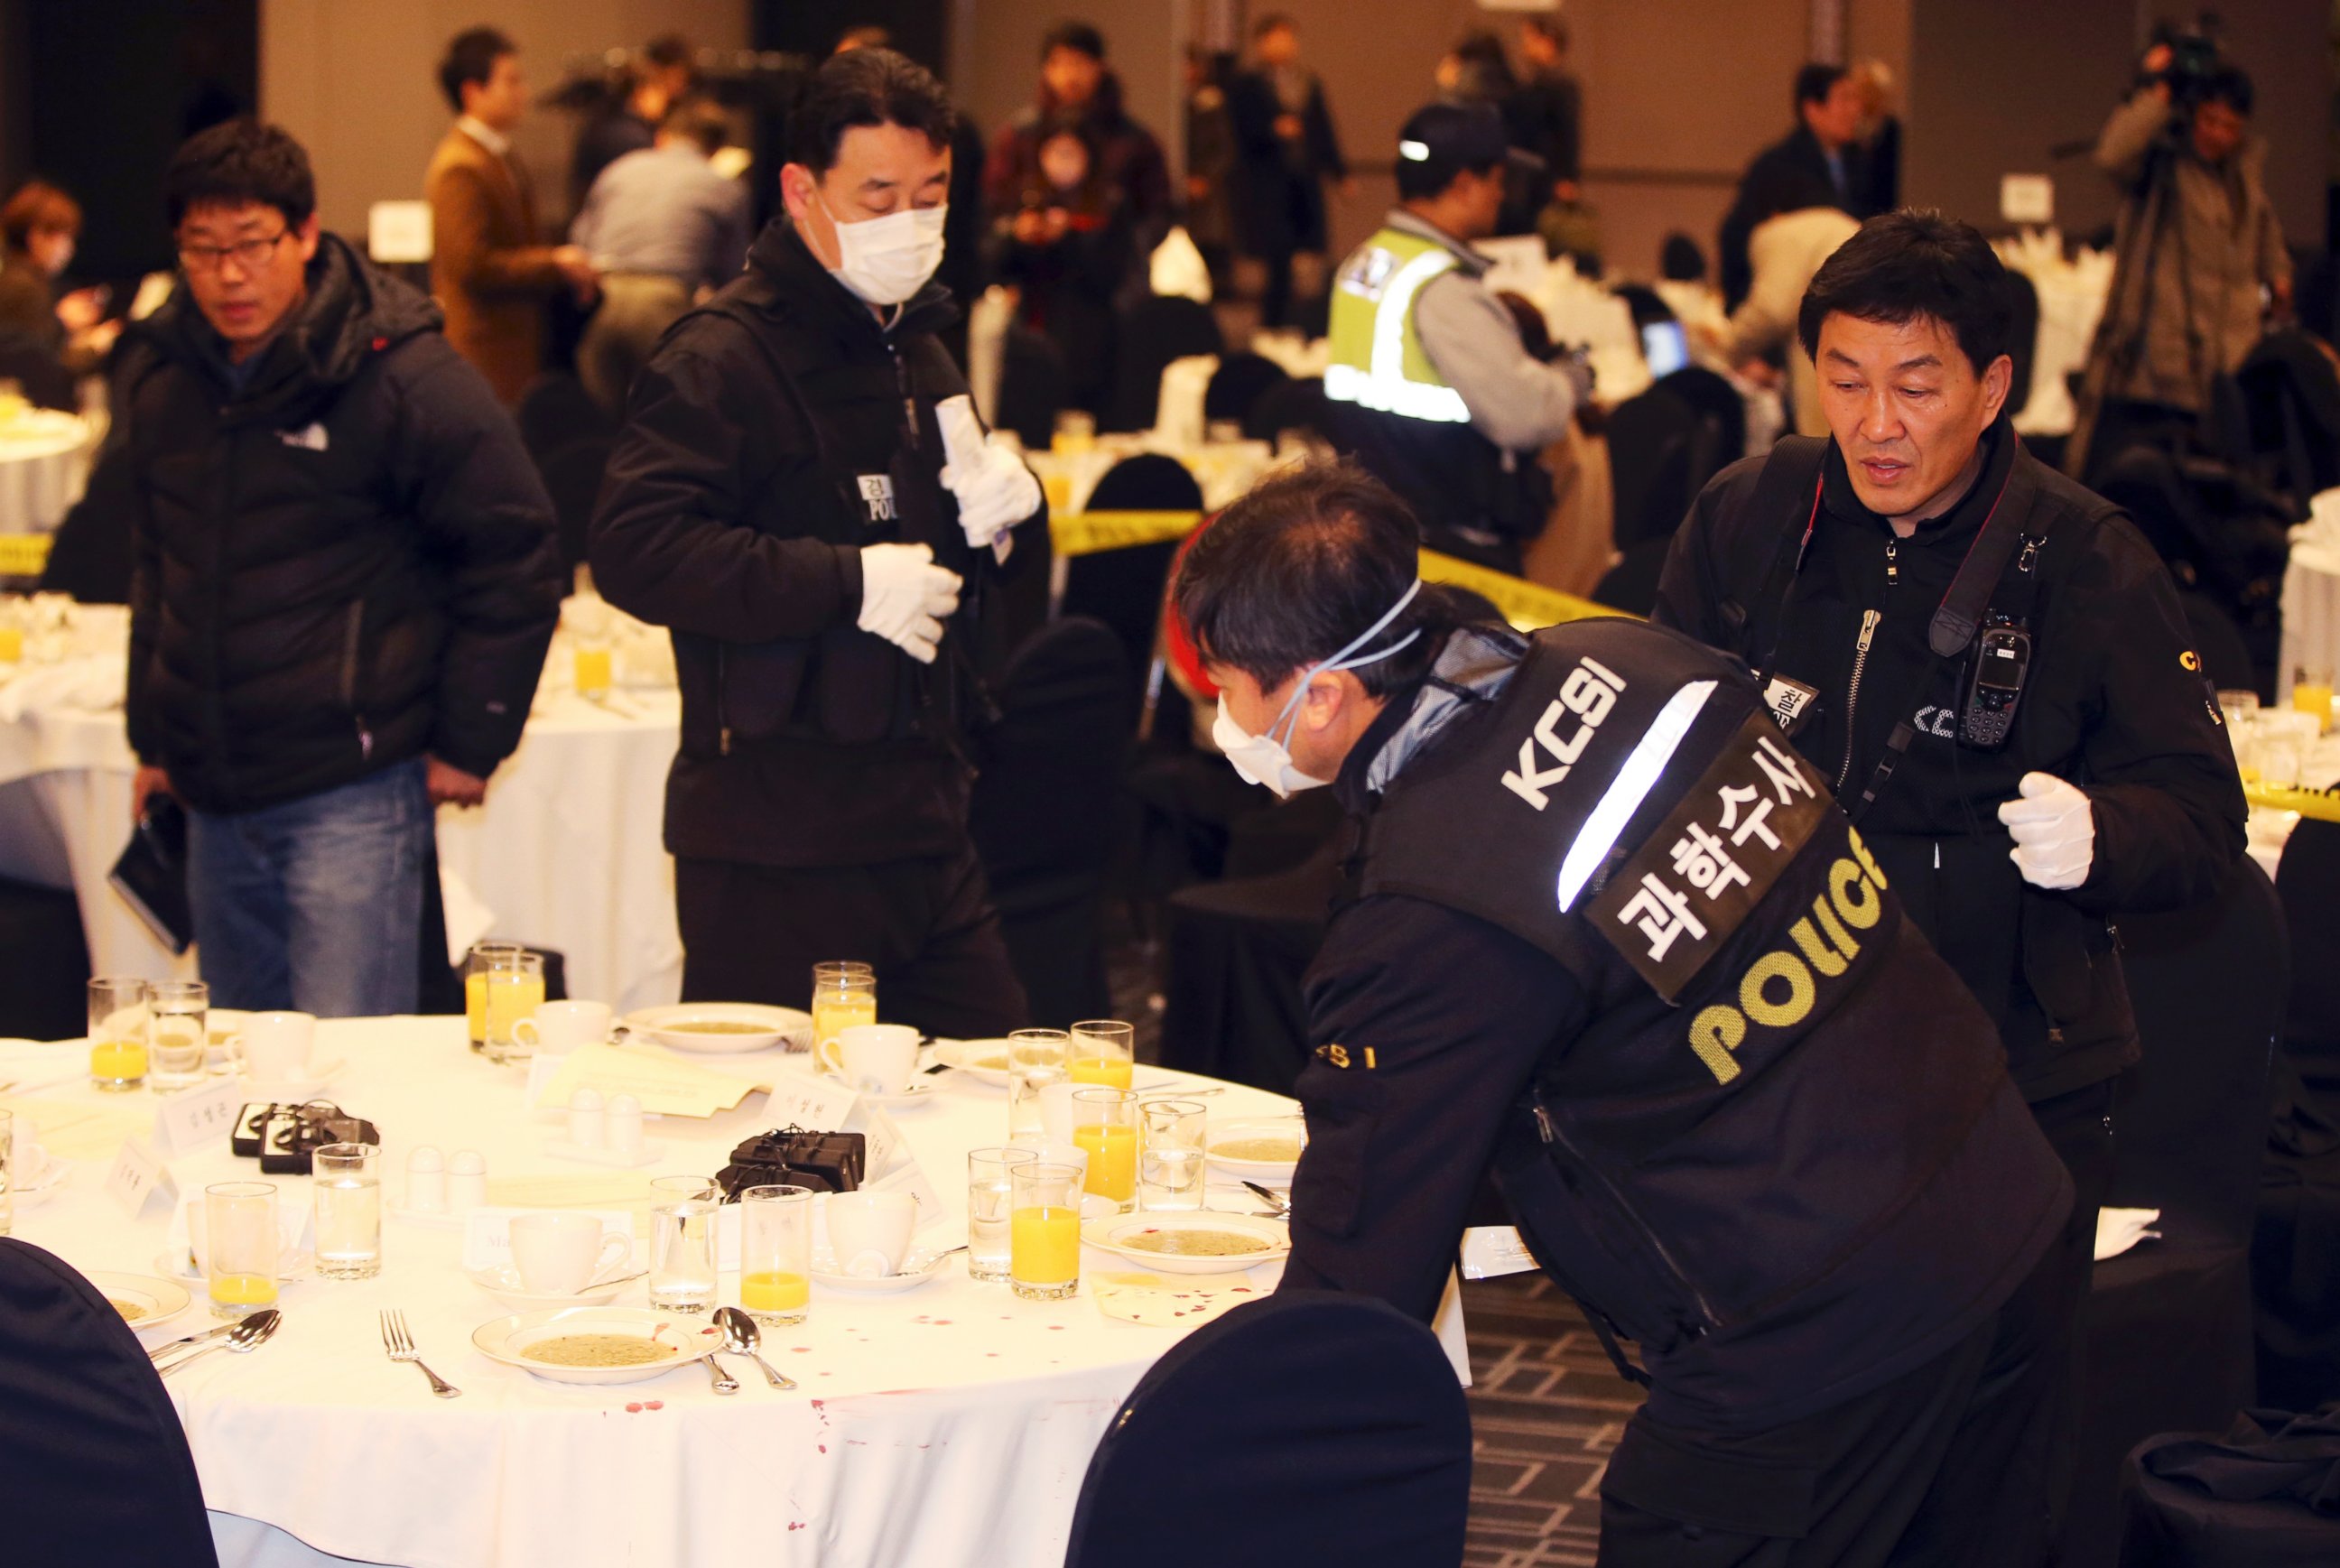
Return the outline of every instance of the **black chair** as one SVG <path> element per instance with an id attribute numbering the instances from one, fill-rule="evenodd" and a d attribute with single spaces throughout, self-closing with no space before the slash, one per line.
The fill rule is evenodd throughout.
<path id="1" fill-rule="evenodd" d="M 1205 416 L 1206 422 L 1233 422 L 1248 426 L 1252 412 L 1262 398 L 1292 380 L 1281 366 L 1259 354 L 1245 352 L 1225 356 L 1209 382 L 1205 399 Z"/>
<path id="2" fill-rule="evenodd" d="M 2005 274 L 2008 283 L 2011 314 L 2008 339 L 2013 375 L 2004 412 L 2009 420 L 2021 413 L 2028 403 L 2037 354 L 2037 342 L 2040 311 L 2036 287 L 2027 274 L 2009 269 Z"/>
<path id="3" fill-rule="evenodd" d="M 615 424 L 608 412 L 587 392 L 575 375 L 563 372 L 548 372 L 527 386 L 513 413 L 525 448 L 540 458 L 583 440 L 608 440 L 615 434 Z"/>
<path id="4" fill-rule="evenodd" d="M 0 1504 L 9 1563 L 95 1568 L 216 1568 L 217 1562 L 198 1477 L 178 1415 L 134 1332 L 90 1282 L 52 1255 L 21 1240 L 0 1237 Z"/>
<path id="5" fill-rule="evenodd" d="M 1645 539 L 1624 551 L 1621 560 L 1607 571 L 1593 589 L 1591 598 L 1600 605 L 1646 618 L 1653 611 L 1664 563 L 1672 545 L 1671 538 Z"/>
<path id="6" fill-rule="evenodd" d="M 1052 442 L 1056 421 L 1068 402 L 1068 376 L 1062 355 L 1051 339 L 1023 326 L 1010 326 L 1003 341 L 996 427 L 1014 432 L 1027 451 L 1046 451 Z"/>
<path id="7" fill-rule="evenodd" d="M 1121 641 L 1133 686 L 1150 664 L 1161 607 L 1179 541 L 1173 541 L 1098 551 L 1067 560 L 1058 614 L 1086 616 L 1105 623 Z M 1086 503 L 1090 511 L 1201 511 L 1203 496 L 1194 476 L 1175 459 L 1158 453 L 1142 453 L 1121 460 L 1101 478 Z"/>
<path id="8" fill-rule="evenodd" d="M 1300 981 L 1320 948 L 1341 880 L 1341 839 L 1325 839 L 1309 859 L 1290 869 L 1185 887 L 1169 896 L 1163 979 L 1165 1000 L 1159 1047 L 1161 1065 L 1288 1095 L 1307 1057 L 1307 1016 Z M 1242 838 L 1254 820 L 1244 817 L 1230 828 L 1229 868 L 1240 868 Z"/>
<path id="9" fill-rule="evenodd" d="M 1065 1568 L 1289 1568 L 1295 1564 L 1370 1563 L 1374 1568 L 1449 1568 L 1462 1561 L 1471 1463 L 1469 1413 L 1455 1372 L 1428 1329 L 1377 1299 L 1294 1290 L 1238 1306 L 1189 1335 L 1157 1361 L 1119 1408 L 1091 1461 L 1072 1524 Z"/>
<path id="10" fill-rule="evenodd" d="M 2266 1409 L 2244 1415 L 2219 1439 L 2205 1434 L 2169 1434 L 2148 1439 L 2132 1454 L 2125 1474 L 2120 1568 L 2328 1568 L 2340 1560 L 2340 1408 L 2294 1416 Z"/>
<path id="11" fill-rule="evenodd" d="M 2330 1087 L 2319 1092 L 2304 1083 L 2288 1052 L 2277 1059 L 2276 1107 L 2258 1191 L 2256 1221 L 2251 1246 L 2256 1400 L 2271 1409 L 2310 1410 L 2340 1400 L 2340 1101 Z M 2305 969 L 2315 960 L 2301 948 L 2295 951 L 2295 969 Z"/>
<path id="12" fill-rule="evenodd" d="M 1623 551 L 1647 540 L 1669 540 L 1681 521 L 1697 490 L 1690 477 L 1701 425 L 1695 408 L 1661 385 L 1655 385 L 1618 405 L 1610 414 L 1605 432 L 1611 460 L 1613 501 L 1612 542 Z"/>
<path id="13" fill-rule="evenodd" d="M 2077 1456 L 2062 1562 L 2075 1568 L 2112 1563 L 2122 1456 L 2154 1433 L 2223 1429 L 2254 1397 L 2249 1255 L 2267 1129 L 2270 1062 L 2281 1026 L 2288 957 L 2281 907 L 2266 877 L 2247 856 L 2230 868 L 2214 900 L 2186 909 L 2119 918 L 2126 973 L 2143 1047 L 2142 1062 L 2122 1079 L 2114 1112 L 2118 1150 L 2107 1206 L 2158 1208 L 2161 1236 L 2096 1266 L 2086 1313 L 2087 1354 Z"/>
<path id="14" fill-rule="evenodd" d="M 587 436 L 536 456 L 539 471 L 552 504 L 563 564 L 570 570 L 587 559 L 591 518 L 613 441 L 610 436 Z"/>
<path id="15" fill-rule="evenodd" d="M 1671 372 L 1656 383 L 1693 408 L 1700 420 L 1704 440 L 1694 449 L 1691 474 L 1694 491 L 1716 472 L 1746 454 L 1746 402 L 1738 391 L 1720 374 L 1702 366 L 1690 365 Z"/>
<path id="16" fill-rule="evenodd" d="M 1113 631 L 1093 620 L 1060 620 L 1036 633 L 1013 658 L 997 691 L 999 719 L 980 736 L 980 769 L 974 787 L 969 824 L 1014 966 L 1025 987 L 1034 1025 L 1056 1028 L 1111 1012 L 1103 944 L 1105 886 L 1117 817 L 1121 769 L 1132 726 L 1132 689 L 1121 645 Z"/>
<path id="17" fill-rule="evenodd" d="M 1286 431 L 1301 431 L 1329 441 L 1330 406 L 1320 378 L 1290 379 L 1268 390 L 1254 405 L 1244 422 L 1244 438 L 1274 442 Z"/>
<path id="18" fill-rule="evenodd" d="M 2238 403 L 2221 396 L 2217 408 L 2226 415 L 2215 421 L 2226 455 L 2265 488 L 2288 500 L 2293 519 L 2305 519 L 2313 494 L 2340 485 L 2340 373 L 2332 367 L 2326 350 L 2304 332 L 2294 329 L 2271 332 L 2252 349 L 2231 380 Z"/>
<path id="19" fill-rule="evenodd" d="M 52 1041 L 83 1036 L 87 1023 L 85 985 L 93 974 L 75 892 L 0 878 L 0 1036 Z M 131 836 L 124 823 L 124 840 Z"/>
<path id="20" fill-rule="evenodd" d="M 2340 1097 L 2340 824 L 2307 818 L 2298 823 L 2284 849 L 2276 881 L 2293 945 L 2293 961 L 2285 1028 L 2285 1050 L 2311 1091 Z"/>
<path id="21" fill-rule="evenodd" d="M 0 380 L 15 380 L 27 401 L 35 407 L 71 412 L 78 411 L 78 394 L 74 374 L 49 347 L 12 331 L 0 333 Z"/>
<path id="22" fill-rule="evenodd" d="M 1152 429 L 1157 418 L 1162 371 L 1175 359 L 1205 355 L 1223 355 L 1226 349 L 1211 307 L 1182 296 L 1149 296 L 1123 310 L 1118 325 L 1114 397 L 1100 427 L 1116 432 Z"/>

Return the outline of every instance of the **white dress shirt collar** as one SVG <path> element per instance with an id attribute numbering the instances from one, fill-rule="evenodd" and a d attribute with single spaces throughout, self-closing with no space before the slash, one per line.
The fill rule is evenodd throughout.
<path id="1" fill-rule="evenodd" d="M 499 157 L 509 157 L 511 144 L 510 138 L 475 117 L 467 114 L 458 117 L 457 125 L 462 131 Z"/>

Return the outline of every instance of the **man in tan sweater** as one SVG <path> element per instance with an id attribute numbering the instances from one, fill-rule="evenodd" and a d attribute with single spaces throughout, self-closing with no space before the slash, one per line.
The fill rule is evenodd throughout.
<path id="1" fill-rule="evenodd" d="M 439 70 L 440 84 L 459 116 L 431 160 L 424 190 L 433 213 L 432 290 L 445 315 L 447 340 L 482 372 L 506 406 L 514 405 L 542 366 L 545 303 L 565 289 L 582 303 L 591 300 L 596 284 L 588 256 L 579 246 L 539 244 L 536 210 L 525 171 L 511 157 L 511 136 L 527 110 L 528 94 L 515 44 L 491 28 L 474 28 L 454 38 Z"/>

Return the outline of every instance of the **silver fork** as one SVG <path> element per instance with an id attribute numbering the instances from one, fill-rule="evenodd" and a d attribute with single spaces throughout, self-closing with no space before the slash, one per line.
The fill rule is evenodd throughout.
<path id="1" fill-rule="evenodd" d="M 432 1394 L 441 1398 L 459 1397 L 461 1391 L 443 1380 L 421 1361 L 401 1309 L 384 1308 L 380 1313 L 382 1337 L 389 1358 L 395 1362 L 412 1363 L 429 1380 Z"/>

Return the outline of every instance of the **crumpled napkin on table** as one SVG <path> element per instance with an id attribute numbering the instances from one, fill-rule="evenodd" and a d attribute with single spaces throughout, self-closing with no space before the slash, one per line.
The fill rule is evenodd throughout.
<path id="1" fill-rule="evenodd" d="M 71 710 L 100 713 L 121 707 L 126 688 L 127 653 L 74 658 L 54 665 L 23 667 L 15 676 L 0 682 L 0 722 L 15 723 L 45 710 Z"/>

